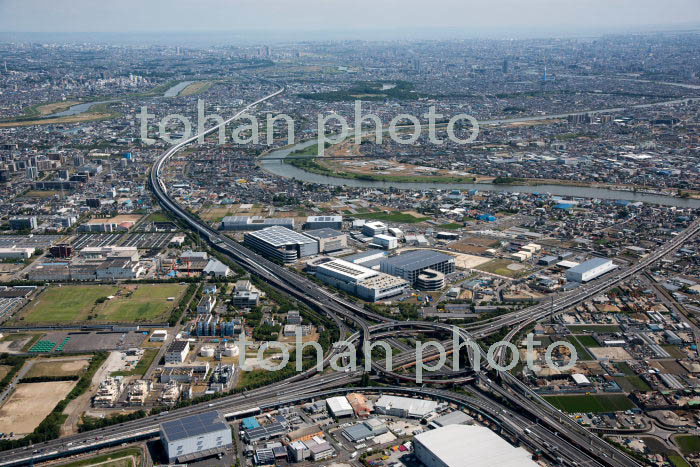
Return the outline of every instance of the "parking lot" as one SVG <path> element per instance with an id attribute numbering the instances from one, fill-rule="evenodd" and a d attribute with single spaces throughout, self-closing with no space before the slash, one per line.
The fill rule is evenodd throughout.
<path id="1" fill-rule="evenodd" d="M 87 332 L 65 331 L 54 331 L 46 334 L 41 341 L 49 341 L 57 344 L 54 349 L 64 342 L 63 351 L 67 353 L 74 352 L 87 352 L 105 350 L 122 350 L 140 346 L 147 336 L 140 332 L 118 332 L 96 331 Z"/>

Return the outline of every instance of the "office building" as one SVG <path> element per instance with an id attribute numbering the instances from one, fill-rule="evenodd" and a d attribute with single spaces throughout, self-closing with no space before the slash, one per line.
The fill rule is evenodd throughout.
<path id="1" fill-rule="evenodd" d="M 583 283 L 594 279 L 616 268 L 617 267 L 612 260 L 605 258 L 593 258 L 567 270 L 566 275 L 567 281 Z"/>
<path id="2" fill-rule="evenodd" d="M 32 230 L 38 227 L 38 224 L 36 216 L 31 216 L 27 217 L 16 217 L 10 218 L 9 223 L 11 230 Z"/>
<path id="3" fill-rule="evenodd" d="M 402 254 L 384 259 L 380 264 L 380 270 L 385 273 L 400 277 L 410 282 L 412 285 L 416 283 L 420 274 L 424 271 L 428 269 L 444 274 L 454 273 L 455 269 L 455 261 L 454 257 L 440 252 L 429 250 L 414 250 Z"/>
<path id="4" fill-rule="evenodd" d="M 318 254 L 318 242 L 314 239 L 280 226 L 274 226 L 255 232 L 246 233 L 244 236 L 244 243 L 260 253 L 272 259 L 287 263 L 292 263 L 303 257 L 312 256 Z"/>
<path id="5" fill-rule="evenodd" d="M 339 230 L 342 228 L 342 216 L 308 216 L 306 222 L 304 225 L 304 229 L 312 230 L 321 229 L 326 229 L 324 228 Z"/>
<path id="6" fill-rule="evenodd" d="M 518 467 L 537 466 L 538 464 L 531 459 L 531 455 L 525 449 L 514 446 L 487 427 L 476 425 L 453 424 L 418 434 L 414 439 L 413 445 L 416 458 L 427 467 L 480 467 L 486 465 L 493 465 L 501 467 Z"/>
<path id="7" fill-rule="evenodd" d="M 217 411 L 211 411 L 182 418 L 177 420 L 167 422 L 160 424 L 160 436 L 170 463 L 186 463 L 198 459 L 215 455 L 233 446 L 232 433 L 230 428 L 225 422 L 223 417 Z"/>
<path id="8" fill-rule="evenodd" d="M 341 259 L 332 259 L 328 258 L 327 261 L 320 261 L 314 264 L 315 274 L 321 281 L 357 296 L 368 301 L 375 301 L 401 294 L 408 284 L 406 280 L 370 269 Z"/>
<path id="9" fill-rule="evenodd" d="M 227 216 L 222 219 L 221 226 L 221 230 L 240 231 L 251 231 L 260 230 L 274 226 L 284 227 L 293 230 L 294 228 L 294 218 L 264 218 L 260 216 Z"/>

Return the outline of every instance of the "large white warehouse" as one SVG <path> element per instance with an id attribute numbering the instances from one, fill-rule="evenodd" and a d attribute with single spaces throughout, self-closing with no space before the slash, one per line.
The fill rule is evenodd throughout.
<path id="1" fill-rule="evenodd" d="M 370 269 L 341 259 L 331 259 L 315 264 L 315 276 L 326 283 L 353 294 L 365 300 L 374 301 L 401 294 L 408 284 L 406 280 Z"/>
<path id="2" fill-rule="evenodd" d="M 532 460 L 531 456 L 525 449 L 515 447 L 488 428 L 483 426 L 475 425 L 471 426 L 457 424 L 446 426 L 425 432 L 416 436 L 413 444 L 416 457 L 427 467 L 480 467 L 489 465 L 503 467 L 520 467 L 537 466 L 538 464 Z"/>
<path id="3" fill-rule="evenodd" d="M 617 267 L 612 260 L 605 258 L 594 258 L 569 269 L 566 273 L 566 279 L 569 281 L 583 283 L 594 279 L 616 268 Z"/>

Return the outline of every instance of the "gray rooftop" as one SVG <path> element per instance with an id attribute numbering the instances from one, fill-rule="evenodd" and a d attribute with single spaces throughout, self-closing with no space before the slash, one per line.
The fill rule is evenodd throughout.
<path id="1" fill-rule="evenodd" d="M 273 226 L 257 231 L 245 234 L 260 239 L 276 247 L 299 244 L 313 243 L 317 241 L 303 234 L 302 234 L 281 226 Z"/>
<path id="2" fill-rule="evenodd" d="M 329 228 L 322 228 L 320 229 L 310 230 L 305 232 L 305 234 L 319 239 L 336 237 L 344 234 L 337 230 Z"/>
<path id="3" fill-rule="evenodd" d="M 440 252 L 429 250 L 415 250 L 385 259 L 383 263 L 404 269 L 415 270 L 427 268 L 437 263 L 452 260 L 452 256 Z"/>
<path id="4" fill-rule="evenodd" d="M 177 420 L 161 423 L 161 430 L 165 438 L 170 442 L 221 430 L 228 430 L 229 428 L 217 411 L 212 411 L 181 418 Z"/>
<path id="5" fill-rule="evenodd" d="M 569 270 L 570 272 L 581 273 L 585 272 L 589 270 L 606 264 L 612 260 L 605 258 L 593 258 L 580 264 L 574 267 Z"/>

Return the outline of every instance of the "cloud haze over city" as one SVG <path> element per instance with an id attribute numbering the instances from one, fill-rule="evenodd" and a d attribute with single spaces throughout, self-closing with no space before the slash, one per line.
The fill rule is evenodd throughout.
<path id="1" fill-rule="evenodd" d="M 497 0 L 486 2 L 467 0 L 437 0 L 429 3 L 415 0 L 357 0 L 351 3 L 335 0 L 302 0 L 291 2 L 276 0 L 206 0 L 195 2 L 180 0 L 97 2 L 86 0 L 63 1 L 33 0 L 2 0 L 0 4 L 0 30 L 7 32 L 104 32 L 115 33 L 148 32 L 228 31 L 232 32 L 263 31 L 282 35 L 292 33 L 296 34 L 347 31 L 394 31 L 397 35 L 412 32 L 419 34 L 428 30 L 447 30 L 460 35 L 505 36 L 590 33 L 642 29 L 692 27 L 700 23 L 700 3 L 696 0 L 671 0 L 663 2 L 652 0 L 591 0 L 586 2 L 543 0 Z"/>

